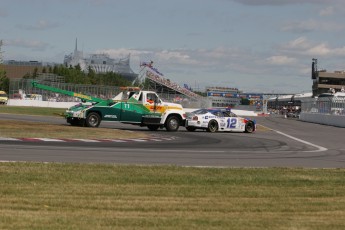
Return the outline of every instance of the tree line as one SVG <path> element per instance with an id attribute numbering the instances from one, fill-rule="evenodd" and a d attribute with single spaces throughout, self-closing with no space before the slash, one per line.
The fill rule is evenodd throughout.
<path id="1" fill-rule="evenodd" d="M 35 68 L 32 73 L 28 73 L 23 76 L 24 79 L 34 79 L 38 77 L 40 73 L 46 73 L 55 74 L 59 76 L 63 76 L 66 83 L 79 84 L 99 85 L 112 86 L 127 86 L 131 85 L 131 82 L 127 80 L 119 74 L 113 72 L 103 73 L 96 73 L 90 66 L 87 72 L 82 71 L 80 65 L 67 67 L 61 64 L 62 65 L 58 65 L 43 67 L 41 71 L 38 70 L 38 68 Z M 9 79 L 6 75 L 6 73 L 1 67 L 0 72 L 0 90 L 5 90 L 3 91 L 9 92 Z"/>

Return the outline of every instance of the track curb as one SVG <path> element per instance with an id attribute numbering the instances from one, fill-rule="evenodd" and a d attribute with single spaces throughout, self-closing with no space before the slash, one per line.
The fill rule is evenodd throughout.
<path id="1" fill-rule="evenodd" d="M 100 143 L 111 142 L 118 143 L 139 142 L 153 142 L 170 141 L 174 140 L 178 137 L 173 136 L 169 137 L 151 136 L 152 137 L 138 138 L 128 138 L 108 139 L 81 139 L 73 138 L 69 139 L 65 138 L 16 138 L 4 137 L 0 137 L 0 141 L 11 141 L 30 142 L 75 142 L 96 143 Z"/>

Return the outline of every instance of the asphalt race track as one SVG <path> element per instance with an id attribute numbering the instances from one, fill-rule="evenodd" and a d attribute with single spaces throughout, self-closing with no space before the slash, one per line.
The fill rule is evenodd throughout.
<path id="1" fill-rule="evenodd" d="M 341 128 L 304 122 L 293 119 L 285 119 L 281 117 L 255 117 L 259 126 L 257 131 L 251 134 L 241 133 L 208 133 L 203 131 L 187 132 L 182 126 L 178 132 L 167 132 L 163 130 L 152 132 L 145 128 L 117 123 L 104 123 L 100 126 L 112 129 L 127 129 L 138 132 L 146 132 L 154 137 L 143 140 L 132 140 L 124 142 L 109 141 L 105 142 L 65 142 L 43 141 L 37 142 L 0 139 L 0 161 L 64 162 L 93 163 L 167 165 L 211 167 L 297 167 L 320 168 L 345 168 L 345 129 Z M 0 119 L 12 119 L 48 122 L 54 124 L 66 124 L 63 119 L 52 117 L 26 116 L 6 114 L 0 114 Z"/>

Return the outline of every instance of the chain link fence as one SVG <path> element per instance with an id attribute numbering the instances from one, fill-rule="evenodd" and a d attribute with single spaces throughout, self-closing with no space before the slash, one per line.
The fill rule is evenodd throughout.
<path id="1" fill-rule="evenodd" d="M 73 84 L 54 81 L 50 80 L 28 79 L 10 79 L 9 99 L 30 100 L 48 101 L 61 102 L 79 102 L 80 99 L 60 93 L 54 92 L 33 87 L 31 82 L 35 81 L 41 84 L 60 89 L 78 93 L 94 97 L 105 99 L 113 98 L 119 93 L 121 92 L 120 87 L 110 86 L 99 86 L 91 85 Z"/>
<path id="2" fill-rule="evenodd" d="M 50 77 L 43 77 L 45 78 L 29 79 L 10 79 L 9 99 L 28 100 L 48 101 L 57 102 L 80 102 L 81 99 L 63 94 L 37 88 L 33 87 L 32 84 L 33 81 L 45 85 L 59 89 L 82 94 L 103 99 L 109 99 L 113 98 L 117 95 L 122 91 L 121 87 L 111 86 L 87 85 L 66 83 L 61 79 Z M 206 98 L 197 100 L 195 99 L 186 97 L 186 96 L 174 91 L 167 93 L 163 93 L 157 92 L 163 101 L 177 103 L 181 105 L 186 108 L 204 108 L 208 107 L 210 102 Z"/>
<path id="3" fill-rule="evenodd" d="M 314 113 L 323 114 L 340 115 L 345 116 L 345 97 L 322 97 L 320 98 L 310 98 L 310 99 L 303 102 L 301 108 L 303 113 Z"/>

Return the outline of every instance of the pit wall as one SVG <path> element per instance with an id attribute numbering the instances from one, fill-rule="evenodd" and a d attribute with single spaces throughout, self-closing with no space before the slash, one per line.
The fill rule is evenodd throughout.
<path id="1" fill-rule="evenodd" d="M 300 120 L 308 122 L 321 124 L 334 126 L 341 127 L 345 127 L 345 116 L 339 115 L 322 114 L 314 113 L 303 113 L 303 111 L 300 115 Z"/>
<path id="2" fill-rule="evenodd" d="M 7 105 L 12 106 L 25 106 L 38 107 L 42 107 L 61 108 L 66 108 L 66 109 L 74 105 L 78 104 L 78 102 L 58 102 L 48 101 L 30 100 L 17 100 L 9 99 Z"/>

